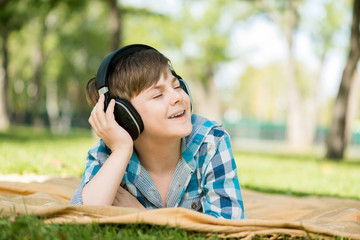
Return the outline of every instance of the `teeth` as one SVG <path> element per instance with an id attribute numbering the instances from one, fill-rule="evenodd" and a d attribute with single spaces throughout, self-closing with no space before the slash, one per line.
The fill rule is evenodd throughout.
<path id="1" fill-rule="evenodd" d="M 175 114 L 171 116 L 170 117 L 170 118 L 174 118 L 175 117 L 183 114 L 184 112 L 183 110 L 182 112 Z"/>

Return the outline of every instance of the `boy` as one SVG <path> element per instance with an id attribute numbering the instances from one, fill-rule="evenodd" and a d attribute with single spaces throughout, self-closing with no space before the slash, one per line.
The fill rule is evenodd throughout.
<path id="1" fill-rule="evenodd" d="M 242 198 L 229 137 L 220 124 L 191 113 L 192 106 L 190 93 L 185 82 L 173 70 L 168 59 L 154 48 L 140 43 L 123 47 L 105 58 L 98 71 L 96 78 L 90 79 L 87 86 L 87 99 L 94 107 L 88 121 L 101 141 L 89 151 L 81 184 L 69 204 L 100 205 L 109 205 L 138 208 L 143 210 L 167 207 L 182 207 L 199 211 L 212 216 L 230 219 L 245 219 Z"/>

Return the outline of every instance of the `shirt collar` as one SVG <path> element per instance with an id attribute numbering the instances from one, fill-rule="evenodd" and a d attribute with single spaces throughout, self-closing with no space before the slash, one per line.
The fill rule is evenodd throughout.
<path id="1" fill-rule="evenodd" d="M 192 172 L 195 171 L 196 166 L 196 162 L 195 157 L 200 147 L 213 127 L 221 126 L 221 124 L 207 119 L 196 114 L 192 114 L 191 118 L 192 126 L 192 132 L 187 136 L 182 139 L 181 147 L 182 151 L 182 158 L 186 163 Z M 140 162 L 134 150 L 127 167 L 127 171 L 129 175 L 128 177 L 130 181 L 136 181 L 136 177 L 139 176 L 141 168 Z"/>
<path id="2" fill-rule="evenodd" d="M 214 121 L 211 121 L 205 118 L 195 114 L 192 114 L 191 120 L 192 122 L 192 131 L 189 136 L 188 136 L 184 138 L 186 147 L 191 153 L 194 157 L 196 155 L 200 147 L 206 138 L 206 137 L 209 133 L 214 127 L 221 126 L 221 124 Z"/>

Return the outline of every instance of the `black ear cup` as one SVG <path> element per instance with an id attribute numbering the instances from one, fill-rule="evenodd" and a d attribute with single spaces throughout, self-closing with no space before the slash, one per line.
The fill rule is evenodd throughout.
<path id="1" fill-rule="evenodd" d="M 172 74 L 174 76 L 178 79 L 181 87 L 188 95 L 190 99 L 191 109 L 192 111 L 193 107 L 193 103 L 191 94 L 189 88 L 187 84 L 182 78 L 182 77 L 177 74 L 174 69 L 171 63 L 169 63 L 169 67 Z"/>
<path id="2" fill-rule="evenodd" d="M 133 45 L 128 45 L 119 49 L 106 57 L 101 64 L 97 72 L 96 80 L 99 94 L 105 94 L 105 100 L 104 107 L 105 112 L 111 99 L 109 94 L 109 90 L 107 84 L 109 75 L 115 66 L 119 59 L 123 57 L 139 51 L 150 49 L 157 50 L 149 46 L 141 44 L 131 44 Z M 115 101 L 115 106 L 114 111 L 115 119 L 120 126 L 121 126 L 129 133 L 133 140 L 137 139 L 144 129 L 143 122 L 140 116 L 136 110 L 131 104 L 130 102 L 124 99 L 117 98 Z M 191 110 L 193 106 L 192 99 L 188 86 L 184 80 L 179 76 L 175 72 L 170 63 L 169 65 L 170 69 L 172 73 L 175 77 L 179 79 L 182 89 L 189 95 L 191 103 Z"/>
<path id="3" fill-rule="evenodd" d="M 193 107 L 193 103 L 191 94 L 188 86 L 186 82 L 181 78 L 177 75 L 175 76 L 177 76 L 181 87 L 187 94 L 188 95 L 189 95 L 191 107 L 191 111 Z"/>
<path id="4" fill-rule="evenodd" d="M 144 129 L 143 121 L 138 113 L 135 109 L 130 102 L 124 99 L 117 98 L 116 100 L 115 98 L 115 104 L 114 113 L 116 122 L 128 132 L 134 141 L 137 139 Z"/>
<path id="5" fill-rule="evenodd" d="M 106 92 L 104 95 L 105 98 L 104 103 L 104 111 L 106 112 L 108 106 L 111 100 L 110 95 L 109 97 L 109 92 Z"/>

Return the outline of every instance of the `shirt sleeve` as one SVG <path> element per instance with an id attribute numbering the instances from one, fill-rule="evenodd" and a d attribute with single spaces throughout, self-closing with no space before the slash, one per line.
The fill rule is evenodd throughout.
<path id="1" fill-rule="evenodd" d="M 219 144 L 215 146 L 208 145 L 207 148 L 215 148 L 215 153 L 206 166 L 203 181 L 203 188 L 205 192 L 205 196 L 202 200 L 203 210 L 204 213 L 218 218 L 235 219 L 245 219 L 243 201 L 237 174 L 237 170 L 230 143 L 230 139 L 226 132 L 222 132 L 224 133 L 220 139 Z"/>
<path id="2" fill-rule="evenodd" d="M 109 156 L 108 148 L 107 148 L 105 144 L 101 139 L 98 144 L 91 149 L 89 150 L 88 155 L 86 161 L 86 166 L 84 172 L 82 176 L 82 180 L 80 185 L 75 192 L 73 198 L 70 200 L 69 205 L 81 205 L 83 204 L 82 197 L 82 191 L 84 187 L 96 174 Z"/>

